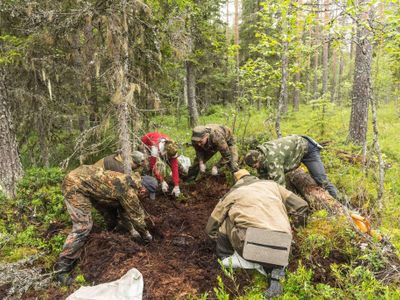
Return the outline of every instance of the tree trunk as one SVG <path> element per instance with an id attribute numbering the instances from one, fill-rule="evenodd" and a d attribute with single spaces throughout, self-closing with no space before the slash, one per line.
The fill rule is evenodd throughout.
<path id="1" fill-rule="evenodd" d="M 287 111 L 287 105 L 288 93 L 287 89 L 288 73 L 288 63 L 289 57 L 288 59 L 289 42 L 287 36 L 288 25 L 285 17 L 282 22 L 283 32 L 282 51 L 281 62 L 282 66 L 281 67 L 281 84 L 279 97 L 278 102 L 278 106 L 276 119 L 275 126 L 276 133 L 278 138 L 282 137 L 280 125 L 281 114 Z M 286 110 L 285 108 L 286 105 Z"/>
<path id="2" fill-rule="evenodd" d="M 342 96 L 343 98 L 342 91 L 343 72 L 344 70 L 344 59 L 343 52 L 344 51 L 340 50 L 339 69 L 338 79 L 337 96 L 337 102 L 339 105 L 342 104 L 343 101 Z"/>
<path id="3" fill-rule="evenodd" d="M 376 107 L 372 91 L 370 91 L 371 95 L 370 99 L 371 103 L 372 117 L 373 132 L 374 132 L 373 142 L 376 153 L 378 157 L 379 167 L 379 186 L 378 190 L 377 201 L 379 212 L 380 213 L 381 213 L 383 206 L 382 200 L 383 196 L 384 188 L 384 180 L 385 170 L 384 172 L 385 165 L 380 148 L 379 139 L 379 134 L 377 120 L 377 116 Z M 371 81 L 369 81 L 369 86 L 371 90 L 371 86 Z"/>
<path id="4" fill-rule="evenodd" d="M 365 144 L 368 125 L 368 106 L 371 96 L 368 82 L 370 81 L 372 54 L 372 46 L 369 39 L 371 34 L 361 23 L 357 29 L 357 41 L 355 63 L 354 77 L 352 93 L 352 105 L 349 132 L 349 140 L 359 145 Z"/>
<path id="5" fill-rule="evenodd" d="M 236 55 L 236 88 L 235 86 L 236 92 L 236 100 L 238 99 L 239 95 L 239 0 L 234 0 L 234 5 L 235 13 L 234 11 L 235 20 L 234 18 L 235 24 L 235 37 Z"/>
<path id="6" fill-rule="evenodd" d="M 43 108 L 40 108 L 38 112 L 37 119 L 38 125 L 37 123 L 39 136 L 40 153 L 42 165 L 47 168 L 48 168 L 50 164 L 49 161 L 49 153 L 47 137 L 47 131 L 46 129 L 47 127 L 43 110 Z"/>
<path id="7" fill-rule="evenodd" d="M 331 72 L 332 76 L 331 94 L 331 101 L 332 103 L 336 102 L 337 98 L 336 100 L 337 81 L 337 50 L 338 49 L 334 48 L 332 50 L 332 56 L 331 67 L 332 65 Z"/>
<path id="8" fill-rule="evenodd" d="M 299 112 L 300 96 L 300 88 L 297 86 L 300 84 L 301 78 L 300 71 L 299 71 L 295 73 L 295 79 L 296 85 L 294 90 L 293 105 L 293 111 L 297 112 L 298 110 Z"/>
<path id="9" fill-rule="evenodd" d="M 328 73 L 329 45 L 329 33 L 327 32 L 326 31 L 324 35 L 323 46 L 322 62 L 323 66 L 322 85 L 322 94 L 325 95 L 328 91 Z M 329 15 L 328 8 L 329 2 L 330 1 L 326 0 L 324 2 L 324 27 L 328 25 L 329 19 Z"/>
<path id="10" fill-rule="evenodd" d="M 226 50 L 224 56 L 224 74 L 226 80 L 228 77 L 229 60 L 228 49 L 230 45 L 229 26 L 229 0 L 226 0 L 226 21 L 225 34 Z M 228 81 L 225 82 L 223 93 L 223 106 L 227 105 L 228 101 Z"/>
<path id="11" fill-rule="evenodd" d="M 314 51 L 314 79 L 313 83 L 314 95 L 314 99 L 318 99 L 319 97 L 318 84 L 318 76 L 319 56 L 319 50 L 317 47 Z M 317 0 L 315 9 L 316 11 L 316 23 L 314 26 L 314 45 L 318 45 L 319 37 L 319 23 L 318 25 L 319 17 L 319 1 Z"/>
<path id="12" fill-rule="evenodd" d="M 18 180 L 23 176 L 23 172 L 22 165 L 20 160 L 16 138 L 14 131 L 7 93 L 5 80 L 6 78 L 4 69 L 0 67 L 0 159 L 0 192 L 2 192 L 8 197 L 15 197 L 16 193 L 16 188 Z"/>
<path id="13" fill-rule="evenodd" d="M 125 174 L 131 174 L 131 141 L 129 131 L 129 105 L 133 103 L 133 93 L 129 91 L 129 83 L 128 79 L 129 69 L 129 47 L 127 13 L 127 0 L 122 0 L 121 5 L 122 10 L 120 15 L 111 16 L 112 27 L 114 27 L 115 39 L 119 41 L 119 51 L 115 53 L 115 58 L 114 62 L 115 66 L 115 72 L 114 77 L 116 89 L 113 99 L 114 102 L 117 106 L 118 128 L 119 132 L 119 142 L 121 149 Z"/>
<path id="14" fill-rule="evenodd" d="M 186 71 L 187 83 L 188 101 L 189 119 L 189 123 L 192 128 L 196 126 L 197 126 L 199 117 L 198 112 L 196 97 L 196 83 L 195 79 L 194 66 L 192 62 L 190 61 L 186 61 Z"/>
<path id="15" fill-rule="evenodd" d="M 342 215 L 346 215 L 346 208 L 339 202 L 335 199 L 325 190 L 317 184 L 311 176 L 300 168 L 286 174 L 286 177 L 291 186 L 308 202 L 313 211 L 318 210 L 324 209 L 333 214 Z"/>

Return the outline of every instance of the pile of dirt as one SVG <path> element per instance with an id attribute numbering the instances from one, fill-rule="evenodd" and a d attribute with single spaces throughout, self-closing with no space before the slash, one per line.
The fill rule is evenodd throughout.
<path id="1" fill-rule="evenodd" d="M 78 266 L 87 280 L 96 284 L 112 281 L 119 278 L 132 268 L 137 268 L 144 276 L 144 299 L 181 299 L 191 294 L 196 294 L 211 291 L 213 287 L 217 285 L 216 276 L 221 273 L 215 254 L 215 245 L 208 238 L 204 231 L 208 218 L 216 203 L 229 189 L 224 177 L 200 179 L 196 184 L 183 185 L 182 190 L 187 200 L 182 202 L 178 202 L 170 196 L 164 195 L 159 196 L 155 201 L 148 200 L 142 203 L 148 215 L 149 228 L 154 238 L 153 242 L 146 245 L 137 243 L 131 240 L 128 234 L 104 231 L 92 233 L 86 243 Z M 240 280 L 243 285 L 250 281 L 250 276 L 243 275 Z"/>

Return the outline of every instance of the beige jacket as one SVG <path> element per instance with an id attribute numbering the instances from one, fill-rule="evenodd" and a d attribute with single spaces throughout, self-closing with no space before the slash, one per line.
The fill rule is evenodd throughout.
<path id="1" fill-rule="evenodd" d="M 225 231 L 226 226 L 221 226 L 227 217 L 231 223 L 238 229 L 244 229 L 251 227 L 273 230 L 291 233 L 291 229 L 288 214 L 303 214 L 307 212 L 308 208 L 307 202 L 278 184 L 272 181 L 266 180 L 260 180 L 256 177 L 252 176 L 246 176 L 237 182 L 224 198 L 220 200 L 214 209 L 209 219 L 206 229 L 208 235 L 214 239 L 217 237 L 218 231 L 222 234 L 230 236 L 230 233 Z"/>

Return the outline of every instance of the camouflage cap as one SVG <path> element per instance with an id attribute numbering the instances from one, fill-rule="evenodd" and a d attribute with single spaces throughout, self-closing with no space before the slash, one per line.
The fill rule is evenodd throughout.
<path id="1" fill-rule="evenodd" d="M 145 159 L 145 157 L 143 153 L 139 151 L 133 151 L 132 156 L 132 158 L 133 162 L 137 164 L 137 165 L 141 165 Z"/>
<path id="2" fill-rule="evenodd" d="M 258 162 L 260 157 L 261 157 L 261 153 L 259 151 L 255 150 L 250 150 L 246 155 L 244 159 L 245 162 L 248 166 L 253 167 Z"/>
<path id="3" fill-rule="evenodd" d="M 200 141 L 204 137 L 206 133 L 208 133 L 207 127 L 200 125 L 202 126 L 197 126 L 193 128 L 192 132 L 192 136 L 191 140 L 197 142 L 195 141 Z"/>
<path id="4" fill-rule="evenodd" d="M 236 172 L 234 174 L 235 181 L 237 181 L 241 179 L 242 177 L 250 175 L 250 173 L 245 169 L 241 169 Z"/>
<path id="5" fill-rule="evenodd" d="M 175 157 L 177 155 L 178 151 L 179 148 L 177 143 L 176 142 L 171 140 L 167 140 L 165 143 L 165 150 L 167 154 L 168 157 Z"/>

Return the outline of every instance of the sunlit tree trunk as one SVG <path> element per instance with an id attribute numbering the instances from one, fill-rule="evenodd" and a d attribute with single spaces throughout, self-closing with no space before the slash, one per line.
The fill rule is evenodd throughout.
<path id="1" fill-rule="evenodd" d="M 190 61 L 186 61 L 186 71 L 187 83 L 188 99 L 189 121 L 190 126 L 193 127 L 197 126 L 199 117 L 198 112 L 196 96 L 196 87 L 195 72 L 193 63 Z"/>
<path id="2" fill-rule="evenodd" d="M 323 74 L 322 75 L 322 94 L 325 95 L 328 91 L 328 72 L 329 68 L 328 64 L 329 54 L 329 32 L 325 29 L 323 44 L 322 63 Z M 329 19 L 329 10 L 328 12 L 329 4 L 329 0 L 324 0 L 324 28 L 328 25 Z"/>
<path id="3" fill-rule="evenodd" d="M 229 27 L 229 0 L 226 0 L 226 18 L 225 37 L 226 47 L 226 51 L 224 59 L 225 59 L 224 70 L 224 74 L 226 79 L 228 78 L 229 58 L 228 53 L 228 49 L 230 44 Z M 227 84 L 229 83 L 226 83 L 223 93 L 223 99 L 224 105 L 226 105 L 228 101 L 228 88 Z"/>
<path id="4" fill-rule="evenodd" d="M 234 19 L 235 25 L 234 23 L 235 29 L 235 35 L 234 40 L 235 38 L 236 54 L 236 98 L 238 98 L 239 88 L 239 41 L 239 0 L 234 0 L 234 10 L 235 8 L 234 14 L 235 18 Z"/>
<path id="5" fill-rule="evenodd" d="M 313 85 L 314 95 L 314 99 L 315 99 L 319 98 L 318 83 L 318 77 L 319 57 L 319 48 L 315 48 L 314 51 L 314 60 L 313 64 L 314 68 L 314 78 Z M 319 22 L 319 12 L 318 14 L 319 6 L 319 0 L 315 1 L 316 19 L 313 32 L 314 34 L 314 46 L 319 44 Z"/>
<path id="6" fill-rule="evenodd" d="M 288 68 L 289 52 L 288 29 L 288 25 L 287 18 L 285 15 L 282 20 L 282 33 L 283 37 L 282 42 L 281 67 L 281 81 L 280 92 L 278 102 L 277 114 L 276 118 L 275 127 L 276 133 L 278 137 L 282 136 L 280 125 L 280 120 L 283 113 L 287 111 L 288 87 L 287 89 L 288 81 Z M 289 10 L 290 12 L 290 7 Z"/>
<path id="7" fill-rule="evenodd" d="M 343 101 L 342 96 L 343 98 L 342 89 L 343 76 L 344 68 L 344 55 L 342 50 L 340 50 L 339 67 L 338 79 L 337 96 L 337 101 L 339 105 L 343 103 Z"/>
<path id="8" fill-rule="evenodd" d="M 331 86 L 331 102 L 336 102 L 337 98 L 336 100 L 337 82 L 337 59 L 337 49 L 333 47 L 332 51 L 331 70 L 332 81 Z"/>
<path id="9" fill-rule="evenodd" d="M 293 101 L 293 111 L 299 111 L 300 99 L 300 89 L 298 86 L 298 85 L 301 81 L 301 76 L 300 71 L 299 71 L 295 73 L 295 79 L 296 85 L 294 90 Z"/>
<path id="10" fill-rule="evenodd" d="M 356 39 L 357 41 L 355 58 L 354 77 L 352 92 L 352 104 L 349 131 L 349 140 L 360 145 L 365 144 L 368 125 L 368 106 L 371 95 L 371 91 L 369 87 L 369 82 L 371 78 L 372 45 L 370 39 L 371 34 L 367 28 L 365 28 L 363 24 L 359 24 L 357 28 L 357 34 Z M 363 16 L 363 19 L 366 20 L 367 16 Z"/>
<path id="11" fill-rule="evenodd" d="M 10 110 L 8 94 L 7 96 L 5 69 L 0 68 L 0 191 L 4 193 L 8 197 L 15 197 L 17 182 L 23 176 L 23 171 L 18 151 L 18 147 L 12 121 L 12 116 Z"/>

